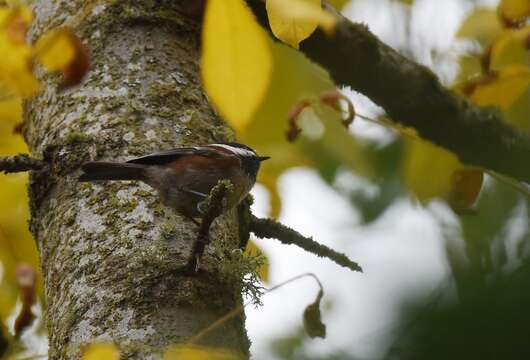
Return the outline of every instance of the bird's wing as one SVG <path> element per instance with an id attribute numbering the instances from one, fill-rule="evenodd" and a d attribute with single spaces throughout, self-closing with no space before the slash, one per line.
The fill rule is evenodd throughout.
<path id="1" fill-rule="evenodd" d="M 168 163 L 177 159 L 183 156 L 192 155 L 197 155 L 209 157 L 218 157 L 220 154 L 213 149 L 206 147 L 197 146 L 197 147 L 176 148 L 174 149 L 158 152 L 147 155 L 127 161 L 127 163 L 143 164 L 148 165 L 162 165 Z"/>

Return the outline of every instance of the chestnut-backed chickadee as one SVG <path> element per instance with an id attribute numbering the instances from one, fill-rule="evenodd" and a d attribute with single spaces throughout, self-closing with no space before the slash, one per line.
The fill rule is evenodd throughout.
<path id="1" fill-rule="evenodd" d="M 175 209 L 183 215 L 192 218 L 202 216 L 197 205 L 207 197 L 211 190 L 220 180 L 227 179 L 233 184 L 233 188 L 226 200 L 226 208 L 235 207 L 246 196 L 253 186 L 260 166 L 260 162 L 269 158 L 265 156 L 258 156 L 254 150 L 247 146 L 233 142 L 222 143 L 180 148 L 159 152 L 133 159 L 123 163 L 103 162 L 86 162 L 82 167 L 83 172 L 78 181 L 117 180 L 141 180 L 157 190 L 164 204 Z"/>

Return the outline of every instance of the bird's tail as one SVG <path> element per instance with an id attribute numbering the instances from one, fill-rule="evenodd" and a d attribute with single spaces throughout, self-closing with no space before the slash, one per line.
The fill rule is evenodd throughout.
<path id="1" fill-rule="evenodd" d="M 145 173 L 145 165 L 141 164 L 122 163 L 102 162 L 89 162 L 82 165 L 82 169 L 84 173 L 77 179 L 82 182 L 101 180 L 143 180 Z"/>

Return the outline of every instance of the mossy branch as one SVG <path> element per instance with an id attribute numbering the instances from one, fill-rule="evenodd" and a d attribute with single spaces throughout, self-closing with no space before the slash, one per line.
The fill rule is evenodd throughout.
<path id="1" fill-rule="evenodd" d="M 421 137 L 456 154 L 463 163 L 482 167 L 530 183 L 530 167 L 527 162 L 530 157 L 530 135 L 507 124 L 498 110 L 475 106 L 464 97 L 444 87 L 434 73 L 428 68 L 408 59 L 377 38 L 365 25 L 352 22 L 332 9 L 326 3 L 326 8 L 338 18 L 333 37 L 318 29 L 300 44 L 300 51 L 310 59 L 326 69 L 337 85 L 350 87 L 366 96 L 384 109 L 391 119 L 404 126 L 415 128 Z M 264 0 L 246 0 L 264 28 L 271 32 Z"/>
<path id="2" fill-rule="evenodd" d="M 209 232 L 212 223 L 222 212 L 224 208 L 224 203 L 223 201 L 228 193 L 232 191 L 233 185 L 229 180 L 221 180 L 211 189 L 210 193 L 203 202 L 199 204 L 204 215 L 203 215 L 198 234 L 193 246 L 191 255 L 188 261 L 187 267 L 188 271 L 197 272 L 198 270 L 200 259 L 204 253 L 205 247 L 210 241 Z"/>
<path id="3" fill-rule="evenodd" d="M 27 154 L 19 154 L 17 155 L 0 157 L 0 172 L 11 173 L 42 169 L 46 164 L 44 161 L 37 159 L 33 158 Z"/>
<path id="4" fill-rule="evenodd" d="M 260 219 L 251 214 L 250 227 L 250 231 L 260 238 L 274 238 L 285 244 L 293 244 L 320 257 L 327 258 L 342 266 L 354 271 L 362 272 L 362 268 L 357 263 L 352 261 L 345 255 L 315 241 L 311 238 L 305 237 L 296 231 L 272 219 Z"/>
<path id="5" fill-rule="evenodd" d="M 39 170 L 43 168 L 46 163 L 41 160 L 33 158 L 26 154 L 17 154 L 19 155 L 4 157 L 0 157 L 0 172 L 9 173 L 23 172 L 33 170 Z"/>

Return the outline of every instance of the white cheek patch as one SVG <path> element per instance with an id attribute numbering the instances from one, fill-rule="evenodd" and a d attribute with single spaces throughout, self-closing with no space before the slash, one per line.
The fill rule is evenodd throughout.
<path id="1" fill-rule="evenodd" d="M 253 151 L 243 148 L 236 147 L 225 144 L 212 144 L 212 146 L 216 146 L 221 147 L 232 152 L 232 153 L 245 157 L 255 157 L 256 153 Z"/>

